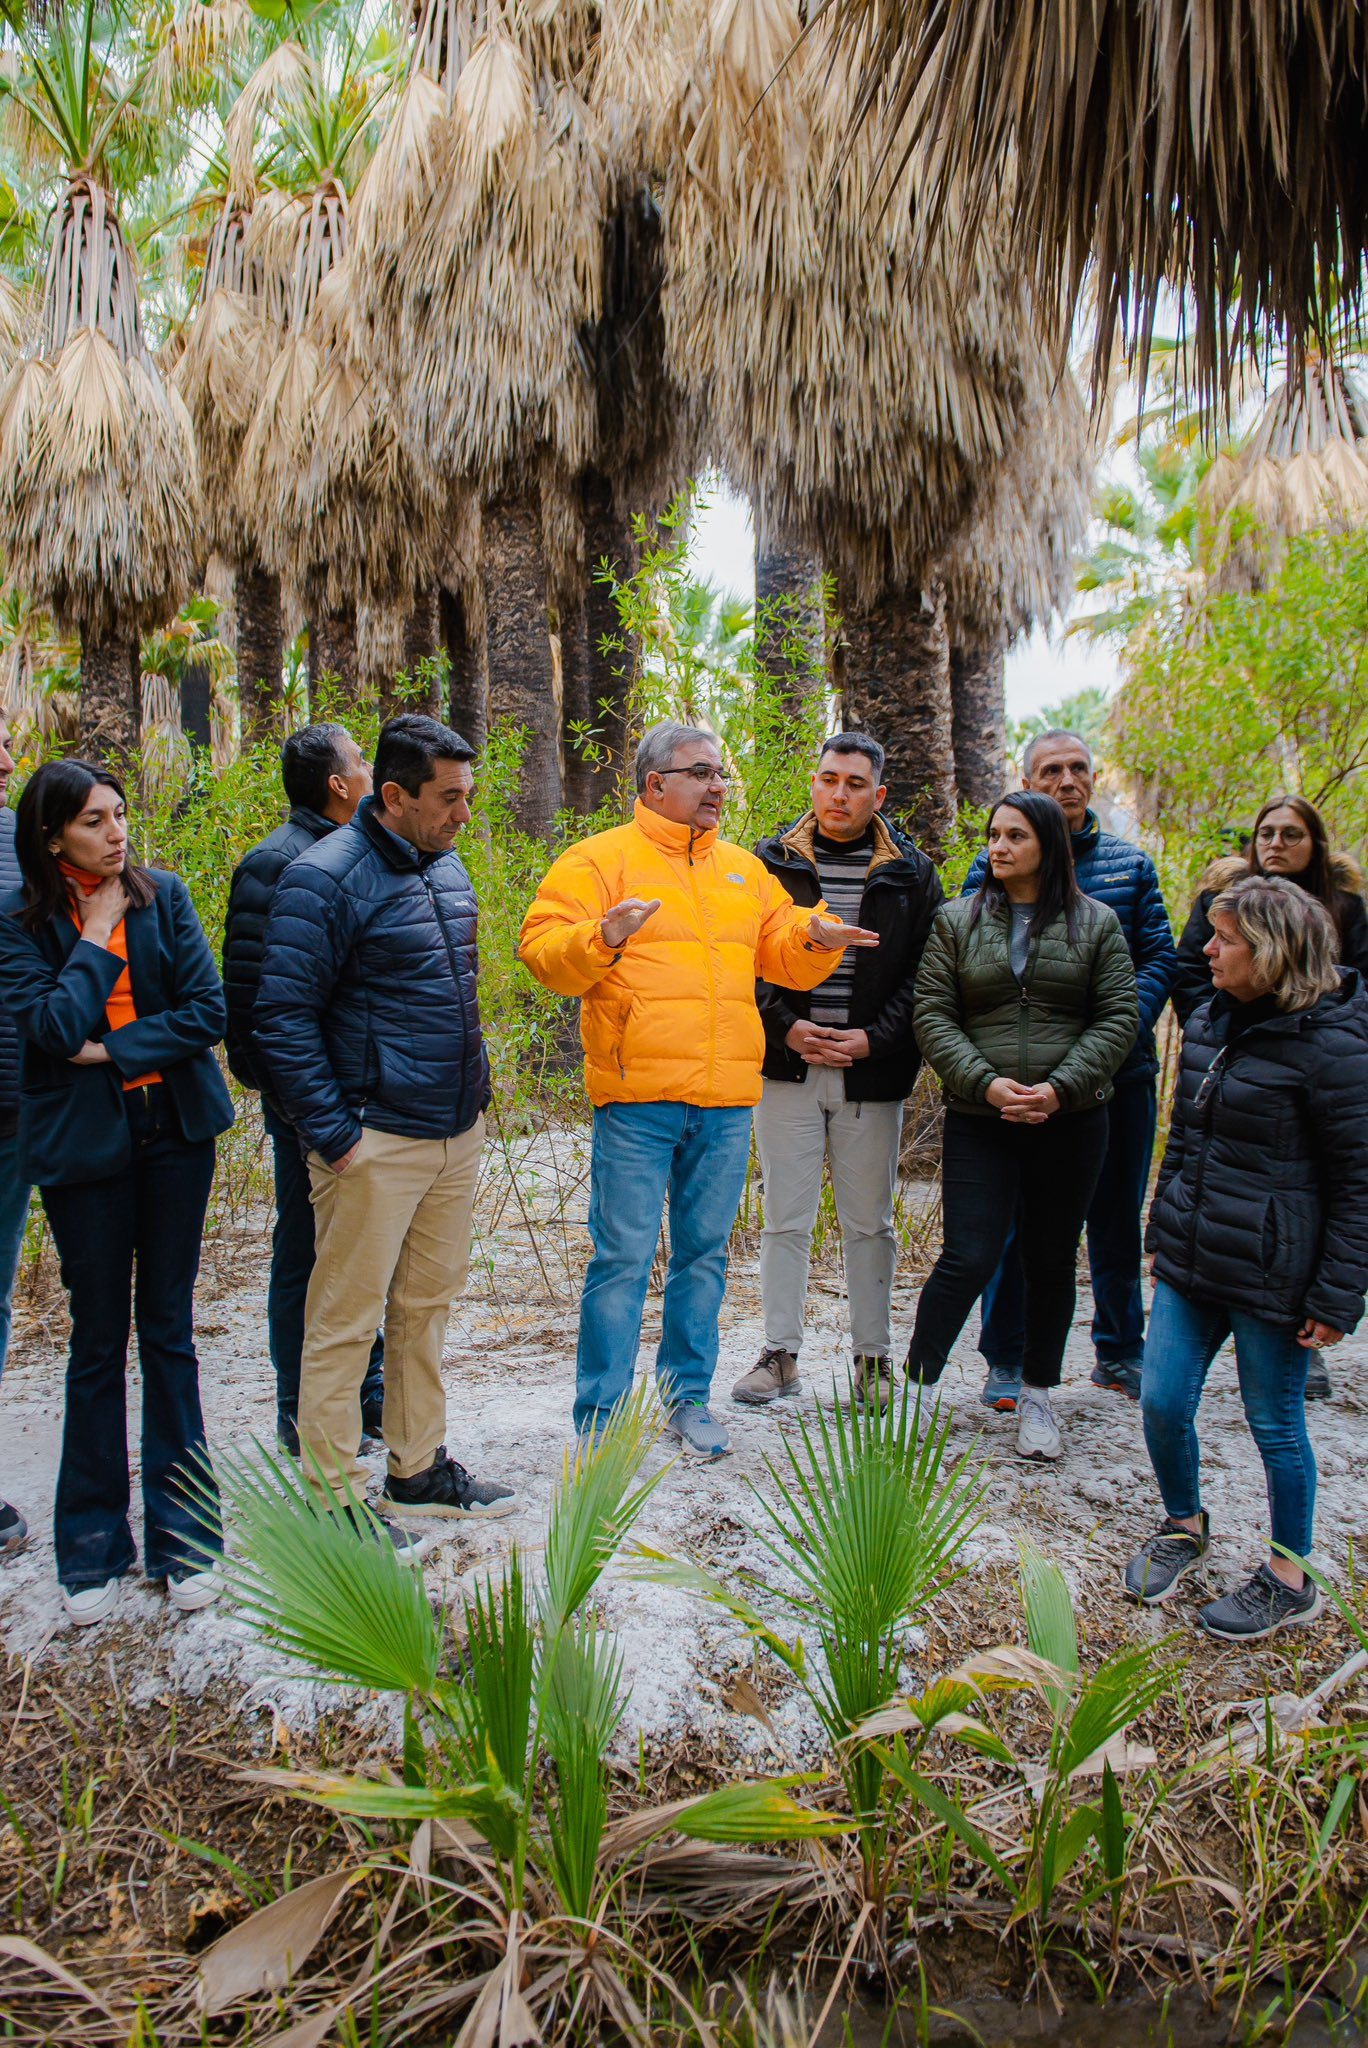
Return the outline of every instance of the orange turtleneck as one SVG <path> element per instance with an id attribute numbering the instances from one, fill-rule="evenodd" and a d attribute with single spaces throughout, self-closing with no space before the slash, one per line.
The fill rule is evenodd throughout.
<path id="1" fill-rule="evenodd" d="M 107 999 L 106 1014 L 111 1032 L 136 1021 L 137 1016 L 128 963 L 125 920 L 121 920 L 109 939 L 107 950 L 125 962 L 122 971 Z M 59 858 L 58 864 L 64 876 L 88 898 L 106 878 L 91 874 Z M 153 1073 L 123 1082 L 124 1092 L 161 1082 L 160 1073 Z M 80 930 L 80 920 L 73 902 L 70 913 Z"/>

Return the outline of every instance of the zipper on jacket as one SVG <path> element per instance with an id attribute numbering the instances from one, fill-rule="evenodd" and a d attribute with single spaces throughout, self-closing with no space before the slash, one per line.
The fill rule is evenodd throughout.
<path id="1" fill-rule="evenodd" d="M 463 1002 L 461 978 L 455 954 L 427 872 L 419 868 L 419 877 L 428 895 L 447 954 L 463 1028 L 463 1038 L 467 1036 Z"/>
<path id="2" fill-rule="evenodd" d="M 708 986 L 708 1070 L 710 1079 L 715 1078 L 717 1025 L 716 1012 L 717 1004 L 716 983 L 709 926 L 703 912 L 702 898 L 698 886 L 697 871 L 693 858 L 691 836 L 688 860 L 690 885 L 702 939 Z"/>

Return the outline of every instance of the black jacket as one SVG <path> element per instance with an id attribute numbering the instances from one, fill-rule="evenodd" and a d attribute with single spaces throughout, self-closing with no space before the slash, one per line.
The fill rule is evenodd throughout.
<path id="1" fill-rule="evenodd" d="M 1211 998 L 1213 990 L 1209 963 L 1203 949 L 1212 937 L 1208 912 L 1215 896 L 1249 873 L 1244 859 L 1228 856 L 1212 865 L 1195 900 L 1177 947 L 1177 964 L 1172 993 L 1173 1008 L 1184 1027 L 1196 1009 Z M 1332 855 L 1332 875 L 1339 886 L 1335 906 L 1340 938 L 1340 962 L 1368 978 L 1368 915 L 1362 895 L 1362 878 L 1355 863 L 1342 854 Z"/>
<path id="2" fill-rule="evenodd" d="M 211 1047 L 222 1037 L 226 1015 L 218 971 L 184 882 L 175 874 L 153 870 L 153 904 L 126 914 L 125 933 L 136 1021 L 110 1032 L 104 1006 L 125 966 L 122 958 L 81 938 L 73 918 L 58 915 L 31 934 L 18 921 L 24 902 L 17 892 L 0 901 L 0 998 L 14 1014 L 20 1038 L 19 1164 L 27 1177 L 40 1186 L 94 1181 L 116 1175 L 130 1163 L 129 1136 L 122 1096 L 123 1082 L 156 1071 L 170 1091 L 185 1137 L 193 1142 L 216 1137 L 235 1121 L 231 1099 Z M 111 1062 L 77 1067 L 71 1057 L 87 1039 L 107 1042 Z"/>
<path id="3" fill-rule="evenodd" d="M 879 947 L 857 950 L 848 1025 L 868 1032 L 871 1054 L 843 1071 L 848 1101 L 897 1101 L 911 1093 L 921 1061 L 913 1026 L 915 982 L 926 940 L 944 894 L 933 862 L 877 813 L 874 820 L 875 843 L 858 922 L 879 934 Z M 757 998 L 767 1041 L 762 1073 L 768 1079 L 803 1082 L 808 1066 L 784 1041 L 794 1023 L 811 1015 L 811 994 L 758 981 Z M 822 898 L 813 851 L 816 816 L 810 811 L 791 826 L 759 844 L 756 855 L 802 907 L 814 906 Z"/>
<path id="4" fill-rule="evenodd" d="M 19 1100 L 19 1039 L 14 1019 L 8 1007 L 0 1002 L 0 1137 L 12 1137 L 17 1127 Z M 22 879 L 15 848 L 15 812 L 0 804 L 0 898 L 20 890 Z"/>
<path id="5" fill-rule="evenodd" d="M 1145 1237 L 1157 1276 L 1191 1297 L 1219 1302 L 1275 1324 L 1299 1324 L 1308 1316 L 1349 1332 L 1362 1316 L 1368 1280 L 1368 999 L 1357 971 L 1341 970 L 1341 986 L 1308 1009 L 1252 1022 L 1234 1038 L 1228 1031 L 1234 1004 L 1222 994 L 1193 1012 L 1185 1034 L 1170 1133 Z"/>
<path id="6" fill-rule="evenodd" d="M 243 1087 L 263 1091 L 264 1065 L 256 1046 L 252 1015 L 259 988 L 267 922 L 279 878 L 298 856 L 337 829 L 334 822 L 305 806 L 294 806 L 283 823 L 242 858 L 233 875 L 225 923 L 222 958 L 227 1017 L 225 1048 L 230 1071 Z"/>
<path id="7" fill-rule="evenodd" d="M 456 852 L 423 856 L 376 819 L 374 797 L 366 797 L 353 820 L 298 857 L 280 877 L 270 914 L 253 1025 L 271 1089 L 305 1145 L 331 1164 L 352 1148 L 365 1126 L 414 1138 L 450 1138 L 472 1128 L 488 1096 L 488 1077 L 478 1006 L 477 906 L 473 886 Z"/>

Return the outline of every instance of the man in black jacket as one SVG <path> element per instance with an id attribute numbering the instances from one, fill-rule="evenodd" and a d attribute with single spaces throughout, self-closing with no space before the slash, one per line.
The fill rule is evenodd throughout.
<path id="1" fill-rule="evenodd" d="M 255 1039 L 253 1011 L 258 993 L 267 921 L 280 877 L 299 855 L 349 821 L 371 785 L 370 771 L 353 737 L 339 724 L 319 723 L 292 734 L 281 749 L 284 788 L 291 807 L 287 820 L 245 855 L 233 875 L 224 932 L 223 971 L 228 1017 L 225 1045 L 230 1070 L 242 1086 L 261 1093 L 264 1123 L 273 1148 L 276 1213 L 267 1301 L 268 1339 L 277 1392 L 277 1435 L 283 1449 L 298 1456 L 297 1410 L 307 1288 L 315 1257 L 315 1234 L 308 1173 L 299 1139 L 271 1089 Z M 373 1444 L 380 1438 L 383 1397 L 383 1339 L 377 1334 L 361 1396 L 363 1443 Z"/>
<path id="2" fill-rule="evenodd" d="M 882 818 L 884 749 L 866 733 L 842 733 L 825 742 L 812 781 L 813 807 L 796 824 L 760 844 L 756 853 L 801 906 L 825 904 L 842 921 L 878 932 L 878 947 L 848 951 L 834 975 L 810 995 L 760 982 L 756 992 L 766 1035 L 763 1094 L 753 1125 L 764 1179 L 765 1221 L 760 1263 L 766 1341 L 756 1365 L 733 1386 L 733 1399 L 756 1406 L 797 1393 L 811 1238 L 819 1203 L 824 1161 L 829 1164 L 844 1250 L 857 1393 L 886 1407 L 892 1385 L 890 1299 L 896 1255 L 893 1214 L 904 1100 L 914 1085 L 920 1058 L 913 1030 L 914 986 L 922 952 L 943 892 L 933 863 Z"/>
<path id="3" fill-rule="evenodd" d="M 514 1507 L 511 1488 L 473 1476 L 447 1454 L 443 1350 L 450 1309 L 465 1281 L 489 1082 L 478 1001 L 477 902 L 453 842 L 470 817 L 473 750 L 455 731 L 422 714 L 404 714 L 383 725 L 377 742 L 372 795 L 363 799 L 352 822 L 300 855 L 280 879 L 268 924 L 254 1026 L 271 1085 L 305 1145 L 316 1224 L 317 1256 L 308 1291 L 298 1419 L 301 1445 L 333 1485 L 359 1491 L 367 1476 L 359 1462 L 360 1398 L 371 1334 L 383 1313 L 387 1339 L 384 1433 L 389 1458 L 383 1505 L 403 1516 L 504 1515 Z"/>
<path id="4" fill-rule="evenodd" d="M 30 1188 L 18 1171 L 19 1044 L 15 1024 L 8 1010 L 0 1004 L 0 1371 L 3 1375 L 12 1326 L 11 1296 L 28 1214 Z M 6 713 L 0 708 L 0 895 L 20 888 L 21 878 L 15 847 L 15 813 L 5 804 L 6 789 L 15 764 L 8 750 L 9 734 Z M 23 1516 L 8 1502 L 0 1498 L 0 1557 L 18 1549 L 27 1537 L 27 1525 Z"/>

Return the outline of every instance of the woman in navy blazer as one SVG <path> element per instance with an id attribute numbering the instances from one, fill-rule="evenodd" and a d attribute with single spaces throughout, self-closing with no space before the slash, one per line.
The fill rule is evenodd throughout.
<path id="1" fill-rule="evenodd" d="M 55 1545 L 64 1606 L 71 1620 L 86 1625 L 111 1615 L 134 1559 L 126 1430 L 126 1371 L 131 1305 L 143 1377 L 142 1456 L 145 1573 L 181 1612 L 209 1604 L 218 1586 L 204 1553 L 218 1545 L 192 1325 L 193 1294 L 218 1137 L 235 1119 L 230 1097 L 211 1048 L 223 1036 L 226 1006 L 215 962 L 184 884 L 176 875 L 130 864 L 123 788 L 113 773 L 92 763 L 66 760 L 44 764 L 32 777 L 18 805 L 15 844 L 24 885 L 0 901 L 0 997 L 16 1021 L 20 1039 L 19 1151 L 22 1168 L 39 1189 L 58 1252 L 72 1320 L 62 1458 L 55 1509 Z"/>

